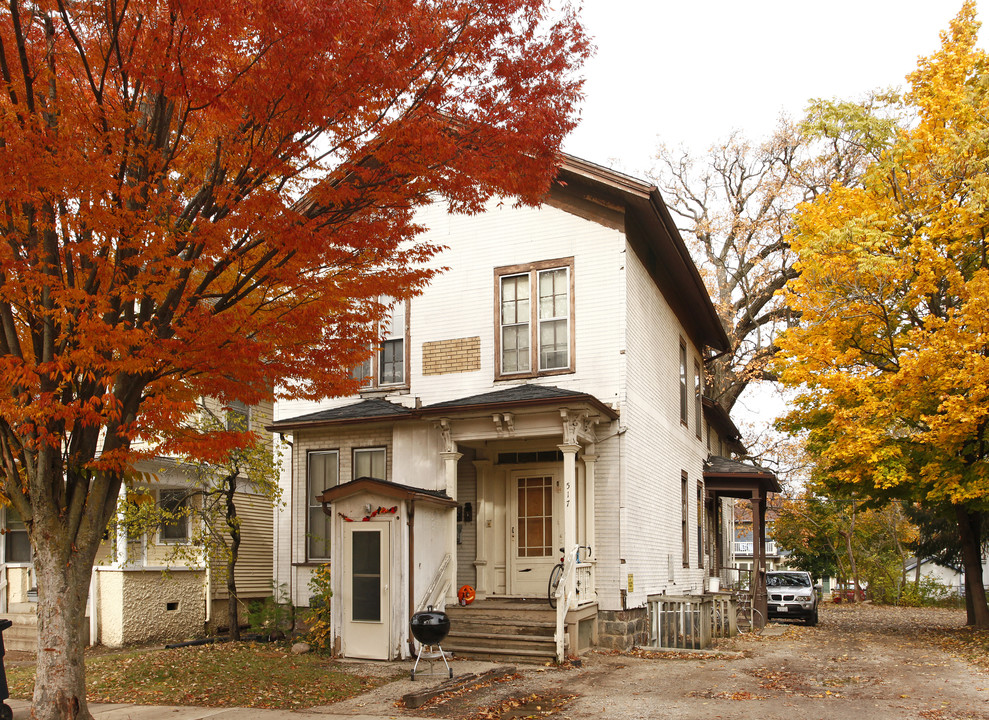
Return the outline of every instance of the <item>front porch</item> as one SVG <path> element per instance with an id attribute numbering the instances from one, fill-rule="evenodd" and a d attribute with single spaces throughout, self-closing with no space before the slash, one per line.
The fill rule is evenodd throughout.
<path id="1" fill-rule="evenodd" d="M 465 606 L 456 605 L 448 606 L 446 610 L 451 622 L 450 634 L 443 644 L 444 649 L 465 658 L 510 662 L 542 663 L 557 661 L 557 609 L 551 608 L 546 600 L 525 600 L 509 598 L 486 598 Z M 589 603 L 565 612 L 564 656 L 581 653 L 597 643 L 597 625 L 598 608 L 596 603 Z"/>

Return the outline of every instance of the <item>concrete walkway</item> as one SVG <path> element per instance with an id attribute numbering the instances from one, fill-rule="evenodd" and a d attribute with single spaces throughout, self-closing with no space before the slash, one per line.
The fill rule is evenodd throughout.
<path id="1" fill-rule="evenodd" d="M 203 720 L 207 719 L 212 720 L 390 720 L 396 716 L 338 714 L 326 712 L 319 708 L 299 711 L 254 709 L 250 708 L 214 708 L 179 706 L 151 706 L 127 704 L 99 704 L 91 703 L 88 708 L 96 720 Z M 6 704 L 12 708 L 14 720 L 30 720 L 30 705 L 29 701 L 9 699 Z"/>

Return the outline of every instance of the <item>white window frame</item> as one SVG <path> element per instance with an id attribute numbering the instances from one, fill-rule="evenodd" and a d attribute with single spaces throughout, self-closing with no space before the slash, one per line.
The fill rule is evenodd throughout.
<path id="1" fill-rule="evenodd" d="M 324 547 L 326 551 L 326 556 L 313 553 L 312 518 L 313 511 L 323 514 L 322 503 L 315 500 L 316 496 L 329 488 L 324 486 L 326 482 L 321 480 L 318 488 L 313 485 L 312 466 L 312 456 L 332 456 L 335 460 L 334 464 L 336 477 L 335 484 L 339 484 L 340 472 L 340 452 L 336 449 L 328 450 L 312 450 L 307 452 L 305 481 L 306 485 L 306 516 L 305 537 L 306 541 L 305 552 L 307 561 L 329 561 L 332 548 L 331 537 L 320 538 L 319 541 L 325 543 Z M 330 526 L 332 535 L 332 523 Z"/>

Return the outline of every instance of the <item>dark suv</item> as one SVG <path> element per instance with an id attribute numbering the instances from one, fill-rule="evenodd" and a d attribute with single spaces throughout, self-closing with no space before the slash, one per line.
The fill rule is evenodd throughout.
<path id="1" fill-rule="evenodd" d="M 803 619 L 806 625 L 815 626 L 818 621 L 818 594 L 809 573 L 804 571 L 769 571 L 766 576 L 766 582 L 768 597 L 768 619 L 793 618 Z"/>

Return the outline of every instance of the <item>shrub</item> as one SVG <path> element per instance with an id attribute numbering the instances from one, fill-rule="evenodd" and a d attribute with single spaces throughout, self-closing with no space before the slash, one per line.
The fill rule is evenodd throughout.
<path id="1" fill-rule="evenodd" d="M 311 594 L 310 599 L 310 607 L 307 617 L 309 628 L 306 639 L 312 649 L 319 652 L 328 653 L 332 652 L 332 631 L 330 609 L 330 600 L 332 596 L 331 581 L 331 564 L 323 564 L 314 569 L 308 585 Z"/>

